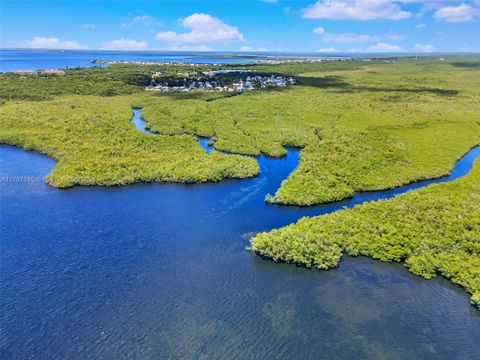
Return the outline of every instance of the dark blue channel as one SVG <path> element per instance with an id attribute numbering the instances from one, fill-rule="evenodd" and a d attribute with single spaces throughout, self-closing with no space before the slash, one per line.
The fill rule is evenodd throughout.
<path id="1" fill-rule="evenodd" d="M 457 161 L 453 169 L 448 176 L 422 180 L 390 189 L 364 192 L 358 192 L 352 197 L 336 202 L 306 207 L 294 206 L 271 205 L 272 209 L 275 213 L 281 211 L 285 212 L 302 213 L 302 216 L 310 216 L 327 214 L 345 208 L 350 208 L 368 201 L 386 200 L 407 192 L 420 189 L 435 183 L 439 183 L 450 182 L 469 173 L 473 165 L 474 160 L 480 155 L 480 146 L 476 146 L 469 151 Z M 287 155 L 283 158 L 277 159 L 260 155 L 257 159 L 260 167 L 260 171 L 270 178 L 276 178 L 272 182 L 271 192 L 263 193 L 264 196 L 269 193 L 274 194 L 284 179 L 297 167 L 300 153 L 300 149 L 296 148 L 286 147 Z M 141 108 L 134 108 L 134 113 L 132 120 L 138 130 L 150 134 L 156 134 L 145 128 L 147 124 L 141 117 Z M 214 150 L 212 143 L 212 139 L 208 137 L 197 137 L 200 146 L 209 154 Z M 285 162 L 281 169 L 282 173 L 287 169 L 291 169 L 284 177 L 280 179 L 275 174 L 279 161 Z"/>
<path id="2" fill-rule="evenodd" d="M 401 265 L 384 263 L 363 257 L 344 257 L 339 267 L 328 271 L 318 271 L 267 261 L 245 250 L 253 233 L 288 225 L 303 216 L 322 214 L 365 201 L 391 197 L 408 187 L 379 192 L 363 193 L 343 202 L 308 208 L 269 205 L 264 202 L 265 194 L 274 192 L 297 165 L 299 152 L 290 148 L 286 157 L 278 159 L 258 157 L 261 173 L 255 178 L 194 185 L 161 183 L 141 184 L 119 187 L 78 187 L 62 190 L 45 185 L 43 177 L 53 169 L 56 162 L 39 154 L 8 146 L 1 146 L 0 167 L 1 232 L 0 251 L 0 358 L 5 359 L 273 359 L 348 359 L 357 358 L 474 359 L 480 352 L 480 312 L 468 304 L 469 294 L 440 277 L 428 281 L 411 274 Z M 477 147 L 459 161 L 450 177 L 411 185 L 409 189 L 434 182 L 449 181 L 467 173 L 479 151 Z"/>

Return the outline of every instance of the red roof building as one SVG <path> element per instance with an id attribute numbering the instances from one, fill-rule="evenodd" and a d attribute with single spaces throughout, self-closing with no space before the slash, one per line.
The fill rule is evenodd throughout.
<path id="1" fill-rule="evenodd" d="M 18 74 L 30 75 L 34 75 L 38 72 L 34 70 L 15 70 L 15 73 Z"/>
<path id="2" fill-rule="evenodd" d="M 45 70 L 41 72 L 41 74 L 46 75 L 65 75 L 65 70 Z"/>

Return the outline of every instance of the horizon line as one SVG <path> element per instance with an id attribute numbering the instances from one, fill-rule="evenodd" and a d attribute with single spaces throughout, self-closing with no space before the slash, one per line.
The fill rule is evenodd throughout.
<path id="1" fill-rule="evenodd" d="M 227 54 L 231 53 L 248 54 L 309 54 L 321 56 L 323 54 L 367 54 L 378 55 L 385 54 L 383 55 L 398 54 L 412 54 L 420 56 L 425 56 L 441 54 L 447 55 L 450 54 L 480 54 L 480 51 L 443 51 L 421 52 L 411 51 L 389 52 L 361 52 L 339 51 L 330 52 L 312 51 L 255 51 L 233 50 L 185 50 L 151 49 L 141 49 L 143 50 L 133 49 L 69 49 L 47 48 L 0 48 L 0 51 L 43 51 L 66 52 L 132 52 L 139 53 L 158 52 L 181 53 L 210 53 Z"/>

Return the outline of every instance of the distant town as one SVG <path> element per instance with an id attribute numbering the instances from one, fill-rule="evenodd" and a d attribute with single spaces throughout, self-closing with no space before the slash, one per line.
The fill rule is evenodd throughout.
<path id="1" fill-rule="evenodd" d="M 307 57 L 303 58 L 267 56 L 267 59 L 259 59 L 253 62 L 257 64 L 261 63 L 268 64 L 297 63 L 312 63 L 323 62 L 354 61 L 365 60 L 364 57 L 319 57 Z M 158 61 L 141 61 L 119 60 L 115 60 L 95 59 L 91 61 L 92 64 L 101 65 L 129 64 L 146 65 L 164 65 L 189 66 L 196 67 L 200 64 L 181 61 L 172 62 Z M 225 64 L 219 63 L 210 63 L 207 65 L 216 66 L 220 66 Z"/>
<path id="2" fill-rule="evenodd" d="M 50 75 L 57 76 L 61 76 L 66 74 L 65 70 L 61 69 L 52 69 L 50 70 L 43 70 L 39 71 L 35 70 L 15 70 L 14 73 L 20 75 L 45 75 L 49 76 Z"/>
<path id="3" fill-rule="evenodd" d="M 222 91 L 240 93 L 247 91 L 262 90 L 276 88 L 281 88 L 297 84 L 297 80 L 292 77 L 288 77 L 271 74 L 263 74 L 253 75 L 249 70 L 218 70 L 214 71 L 207 71 L 200 74 L 194 73 L 192 77 L 184 78 L 163 78 L 159 72 L 152 75 L 152 83 L 144 88 L 149 91 L 171 92 L 184 91 L 182 92 L 195 91 Z"/>
<path id="4" fill-rule="evenodd" d="M 171 72 L 151 71 L 149 76 L 150 80 L 147 79 L 147 85 L 143 84 L 145 90 L 155 92 L 178 92 L 201 91 L 213 91 L 222 92 L 239 93 L 257 90 L 264 90 L 278 88 L 283 88 L 294 85 L 298 83 L 294 77 L 290 76 L 275 74 L 254 72 L 244 69 L 230 69 L 210 70 L 201 72 L 195 69 L 195 71 L 179 71 Z M 62 69 L 52 69 L 48 70 L 17 70 L 13 73 L 22 76 L 61 76 L 66 75 L 66 71 Z"/>

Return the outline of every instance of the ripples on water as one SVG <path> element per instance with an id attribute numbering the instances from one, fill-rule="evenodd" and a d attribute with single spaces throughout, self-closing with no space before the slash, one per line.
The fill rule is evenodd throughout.
<path id="1" fill-rule="evenodd" d="M 92 60 L 98 59 L 115 61 L 156 62 L 175 62 L 205 64 L 236 64 L 249 63 L 269 58 L 263 54 L 257 54 L 253 56 L 240 55 L 239 53 L 223 54 L 212 52 L 204 52 L 204 53 L 181 51 L 95 51 L 61 50 L 43 50 L 39 49 L 21 50 L 10 50 L 0 49 L 0 72 L 6 72 L 29 69 L 35 70 L 44 69 L 70 68 L 100 66 L 97 64 L 93 64 Z"/>
<path id="2" fill-rule="evenodd" d="M 249 237 L 257 232 L 286 225 L 303 216 L 333 211 L 331 206 L 351 205 L 362 197 L 379 193 L 367 193 L 341 204 L 304 208 L 265 205 L 264 194 L 273 193 L 298 163 L 298 151 L 290 150 L 285 158 L 273 160 L 260 156 L 261 176 L 246 180 L 234 180 L 213 184 L 139 184 L 113 188 L 81 187 L 65 190 L 48 187 L 44 182 L 1 183 L 1 357 L 6 359 L 101 358 L 190 358 L 257 358 L 336 358 L 476 358 L 480 350 L 480 313 L 468 305 L 468 294 L 441 277 L 427 281 L 409 273 L 401 265 L 384 263 L 361 257 L 344 257 L 338 269 L 319 271 L 265 261 L 245 250 Z M 1 176 L 45 176 L 55 163 L 46 157 L 3 145 L 1 160 Z M 458 164 L 456 170 L 467 173 L 472 161 Z"/>

